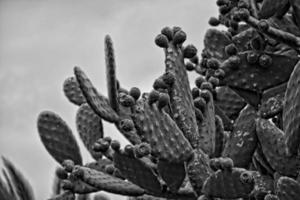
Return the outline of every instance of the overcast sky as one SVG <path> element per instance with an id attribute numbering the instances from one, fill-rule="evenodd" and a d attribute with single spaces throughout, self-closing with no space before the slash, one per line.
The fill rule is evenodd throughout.
<path id="1" fill-rule="evenodd" d="M 45 199 L 50 196 L 54 170 L 57 163 L 48 154 L 39 139 L 36 126 L 36 120 L 39 113 L 44 110 L 52 110 L 59 114 L 72 128 L 76 136 L 75 121 L 76 107 L 67 101 L 62 92 L 62 84 L 66 77 L 72 76 L 74 65 L 81 66 L 102 93 L 106 94 L 103 39 L 106 34 L 110 34 L 114 42 L 117 64 L 117 75 L 122 85 L 128 88 L 136 86 L 145 91 L 149 91 L 155 78 L 162 74 L 164 70 L 164 62 L 163 51 L 154 45 L 154 39 L 163 26 L 180 26 L 187 34 L 188 38 L 186 43 L 193 43 L 201 52 L 203 41 L 203 36 L 208 26 L 207 22 L 210 16 L 216 15 L 217 7 L 213 0 L 130 0 L 94 0 L 90 1 L 72 0 L 0 0 L 0 154 L 13 161 L 29 180 L 34 189 L 36 199 Z M 124 145 L 124 140 L 112 125 L 105 124 L 105 134 L 122 140 Z M 85 162 L 92 160 L 80 143 Z"/>

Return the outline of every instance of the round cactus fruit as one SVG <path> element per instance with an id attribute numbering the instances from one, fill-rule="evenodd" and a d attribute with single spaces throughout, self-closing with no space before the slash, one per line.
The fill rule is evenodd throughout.
<path id="1" fill-rule="evenodd" d="M 73 161 L 68 159 L 69 160 L 64 160 L 62 164 L 62 165 L 64 168 L 66 172 L 72 172 L 75 164 L 74 163 Z"/>
<path id="2" fill-rule="evenodd" d="M 225 51 L 228 56 L 236 55 L 237 53 L 237 49 L 235 45 L 234 44 L 230 44 L 225 47 Z"/>
<path id="3" fill-rule="evenodd" d="M 206 103 L 205 99 L 201 97 L 197 97 L 194 101 L 194 103 L 195 107 L 202 111 L 205 109 Z"/>
<path id="4" fill-rule="evenodd" d="M 129 92 L 130 95 L 136 100 L 138 100 L 141 94 L 141 93 L 140 89 L 136 87 L 132 87 Z"/>
<path id="5" fill-rule="evenodd" d="M 62 189 L 67 190 L 73 190 L 74 186 L 74 184 L 69 180 L 63 180 L 61 183 L 61 185 Z"/>
<path id="6" fill-rule="evenodd" d="M 216 171 L 222 168 L 221 167 L 220 159 L 216 158 L 212 158 L 214 159 L 210 159 L 209 164 L 209 165 L 212 170 Z"/>
<path id="7" fill-rule="evenodd" d="M 215 17 L 210 17 L 209 22 L 208 20 L 209 25 L 214 26 L 218 26 L 220 24 L 220 20 Z"/>
<path id="8" fill-rule="evenodd" d="M 193 71 L 195 68 L 194 64 L 190 63 L 192 62 L 187 62 L 185 65 L 187 71 Z"/>
<path id="9" fill-rule="evenodd" d="M 137 158 L 141 158 L 150 154 L 151 152 L 151 148 L 149 144 L 147 143 L 142 143 L 140 144 L 136 146 L 135 145 L 134 151 Z"/>
<path id="10" fill-rule="evenodd" d="M 103 138 L 103 140 L 108 142 L 110 144 L 112 140 L 113 139 L 109 136 L 107 136 Z M 100 138 L 100 140 L 101 140 L 101 139 Z M 98 141 L 99 141 L 99 140 L 98 139 Z"/>
<path id="11" fill-rule="evenodd" d="M 133 96 L 122 93 L 122 95 L 119 95 L 119 102 L 122 106 L 127 107 L 131 107 L 135 104 L 135 100 Z"/>
<path id="12" fill-rule="evenodd" d="M 111 175 L 115 172 L 115 167 L 112 165 L 108 165 L 106 166 L 105 167 L 105 172 Z"/>
<path id="13" fill-rule="evenodd" d="M 241 20 L 247 21 L 249 19 L 250 15 L 250 14 L 249 10 L 245 8 L 241 8 L 240 10 L 239 8 L 238 15 Z"/>
<path id="14" fill-rule="evenodd" d="M 214 58 L 210 58 L 212 59 L 207 60 L 207 67 L 215 70 L 219 68 L 220 64 L 218 60 Z"/>
<path id="15" fill-rule="evenodd" d="M 269 55 L 263 54 L 259 57 L 259 65 L 264 68 L 268 68 L 272 63 L 272 59 Z"/>
<path id="16" fill-rule="evenodd" d="M 159 109 L 161 109 L 169 104 L 170 100 L 170 98 L 168 94 L 164 93 L 160 93 L 158 101 L 158 105 L 157 105 Z"/>
<path id="17" fill-rule="evenodd" d="M 225 71 L 222 69 L 218 69 L 214 72 L 214 76 L 220 79 L 223 79 L 225 76 Z"/>
<path id="18" fill-rule="evenodd" d="M 254 179 L 251 173 L 247 171 L 246 171 L 242 173 L 241 172 L 240 179 L 243 183 L 250 183 L 254 181 Z"/>
<path id="19" fill-rule="evenodd" d="M 213 84 L 210 82 L 206 81 L 202 83 L 200 89 L 203 90 L 208 90 L 212 92 L 213 92 Z"/>
<path id="20" fill-rule="evenodd" d="M 174 36 L 176 32 L 177 34 L 177 32 L 182 30 L 181 27 L 175 26 L 174 26 L 172 30 L 173 30 L 173 34 Z"/>
<path id="21" fill-rule="evenodd" d="M 240 22 L 241 20 L 239 11 L 234 11 L 236 12 L 233 12 L 232 16 L 232 20 L 237 21 L 235 22 Z"/>
<path id="22" fill-rule="evenodd" d="M 196 55 L 190 59 L 191 62 L 197 65 L 199 64 L 199 59 L 198 55 Z"/>
<path id="23" fill-rule="evenodd" d="M 239 1 L 238 4 L 238 8 L 243 8 L 248 9 L 250 7 L 248 2 L 244 1 Z"/>
<path id="24" fill-rule="evenodd" d="M 167 89 L 168 87 L 168 85 L 164 82 L 162 78 L 158 78 L 154 81 L 153 86 L 153 88 L 156 90 L 163 89 Z"/>
<path id="25" fill-rule="evenodd" d="M 58 177 L 58 178 L 63 180 L 68 178 L 68 174 L 66 170 L 64 168 L 60 167 L 58 167 L 55 172 L 57 177 Z"/>
<path id="26" fill-rule="evenodd" d="M 266 20 L 260 20 L 258 24 L 258 28 L 263 31 L 267 31 L 268 30 L 270 26 Z"/>
<path id="27" fill-rule="evenodd" d="M 193 87 L 191 91 L 192 95 L 193 99 L 194 99 L 200 96 L 200 92 L 198 88 L 194 87 L 194 89 Z"/>
<path id="28" fill-rule="evenodd" d="M 134 155 L 134 147 L 131 145 L 126 145 L 124 149 L 124 153 L 128 156 L 129 156 L 133 157 Z"/>
<path id="29" fill-rule="evenodd" d="M 233 160 L 230 158 L 222 158 L 221 161 L 221 167 L 225 170 L 232 170 L 232 169 L 234 165 Z"/>
<path id="30" fill-rule="evenodd" d="M 149 94 L 148 101 L 149 105 L 151 105 L 157 101 L 158 101 L 159 97 L 159 92 L 155 90 L 152 90 Z"/>
<path id="31" fill-rule="evenodd" d="M 84 175 L 84 171 L 80 168 L 78 167 L 80 166 L 75 166 L 73 171 L 72 172 L 72 176 L 77 177 L 75 178 L 81 179 Z"/>
<path id="32" fill-rule="evenodd" d="M 162 79 L 164 83 L 170 86 L 172 86 L 175 81 L 175 77 L 173 73 L 169 72 L 167 72 L 163 74 Z"/>
<path id="33" fill-rule="evenodd" d="M 216 2 L 217 6 L 221 6 L 226 5 L 230 2 L 227 0 L 217 0 Z"/>
<path id="34" fill-rule="evenodd" d="M 186 58 L 194 58 L 192 57 L 196 56 L 197 52 L 197 49 L 194 45 L 190 44 L 186 46 L 183 51 L 183 56 Z"/>
<path id="35" fill-rule="evenodd" d="M 187 37 L 185 32 L 181 30 L 180 30 L 176 32 L 173 39 L 173 44 L 176 45 L 181 45 L 184 41 L 185 43 L 185 41 Z"/>
<path id="36" fill-rule="evenodd" d="M 120 124 L 120 128 L 126 132 L 128 132 L 132 130 L 133 130 L 134 126 L 134 124 L 132 120 L 128 119 L 125 119 L 121 120 Z"/>
<path id="37" fill-rule="evenodd" d="M 241 59 L 237 56 L 232 56 L 226 61 L 228 61 L 228 65 L 231 69 L 235 69 L 235 70 L 239 68 L 239 64 L 241 63 Z"/>
<path id="38" fill-rule="evenodd" d="M 161 30 L 161 34 L 165 35 L 168 39 L 170 42 L 173 38 L 173 30 L 169 27 L 165 27 Z"/>
<path id="39" fill-rule="evenodd" d="M 219 11 L 221 15 L 225 15 L 230 12 L 231 8 L 227 5 L 225 5 L 227 4 L 223 5 L 219 7 Z"/>
<path id="40" fill-rule="evenodd" d="M 247 58 L 246 56 L 247 61 L 249 64 L 253 64 L 257 63 L 259 56 L 259 54 L 258 53 L 254 51 L 251 51 L 247 53 Z"/>
<path id="41" fill-rule="evenodd" d="M 205 77 L 201 75 L 197 77 L 195 81 L 195 85 L 199 88 L 201 87 L 202 83 L 206 81 Z"/>
<path id="42" fill-rule="evenodd" d="M 206 90 L 201 90 L 200 95 L 201 97 L 205 99 L 206 102 L 209 102 L 211 99 L 211 92 L 210 91 L 205 89 Z"/>
<path id="43" fill-rule="evenodd" d="M 111 144 L 110 144 L 112 149 L 116 151 L 119 151 L 121 146 L 120 142 L 117 140 L 112 140 Z"/>
<path id="44" fill-rule="evenodd" d="M 163 48 L 168 48 L 168 44 L 169 42 L 167 36 L 163 35 L 164 34 L 160 34 L 156 36 L 155 40 L 155 44 L 160 47 Z"/>
<path id="45" fill-rule="evenodd" d="M 100 139 L 94 144 L 93 149 L 94 151 L 99 152 L 105 152 L 109 149 L 110 143 L 102 138 Z"/>
<path id="46" fill-rule="evenodd" d="M 214 87 L 218 86 L 220 81 L 219 80 L 218 78 L 212 76 L 212 77 L 209 78 L 208 82 L 210 82 L 213 86 Z"/>
<path id="47" fill-rule="evenodd" d="M 252 49 L 256 50 L 260 50 L 264 48 L 264 45 L 261 38 L 260 37 L 256 37 L 254 38 L 250 41 L 250 45 Z"/>

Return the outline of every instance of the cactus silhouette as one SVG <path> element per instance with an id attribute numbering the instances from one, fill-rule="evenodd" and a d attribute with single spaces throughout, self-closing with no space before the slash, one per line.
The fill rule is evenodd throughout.
<path id="1" fill-rule="evenodd" d="M 107 84 L 108 92 L 107 96 L 98 91 L 84 71 L 78 66 L 74 67 L 74 75 L 67 78 L 63 84 L 63 91 L 68 100 L 78 107 L 76 118 L 77 131 L 86 148 L 94 159 L 92 163 L 83 163 L 79 148 L 73 133 L 64 120 L 57 114 L 51 111 L 42 111 L 38 117 L 37 125 L 40 138 L 48 152 L 61 165 L 56 171 L 57 179 L 54 186 L 54 196 L 50 199 L 90 199 L 89 194 L 104 191 L 127 196 L 131 199 L 257 199 L 299 200 L 300 180 L 300 65 L 299 61 L 300 43 L 300 0 L 216 0 L 220 16 L 209 18 L 209 24 L 213 26 L 224 26 L 223 30 L 211 28 L 207 31 L 204 38 L 204 46 L 200 57 L 195 45 L 184 44 L 187 34 L 179 27 L 164 27 L 153 42 L 165 52 L 165 68 L 161 75 L 153 82 L 153 90 L 143 93 L 136 87 L 124 89 L 116 76 L 117 65 L 111 37 L 107 35 L 104 40 Z M 13 182 L 0 180 L 0 194 L 8 199 L 33 199 L 32 193 L 9 162 L 3 159 Z M 131 143 L 123 148 L 119 142 L 105 133 L 102 125 L 103 121 L 114 124 L 119 131 Z M 199 75 L 193 83 L 189 82 L 188 73 L 195 73 Z M 108 198 L 97 193 L 93 199 Z"/>

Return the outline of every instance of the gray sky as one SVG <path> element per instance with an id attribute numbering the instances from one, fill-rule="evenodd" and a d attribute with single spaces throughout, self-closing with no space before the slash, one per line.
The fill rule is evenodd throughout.
<path id="1" fill-rule="evenodd" d="M 154 45 L 154 38 L 164 26 L 180 26 L 187 34 L 188 38 L 186 44 L 191 43 L 197 46 L 200 52 L 202 48 L 203 36 L 208 26 L 207 22 L 209 17 L 217 14 L 217 7 L 213 0 L 148 0 L 118 0 L 97 0 L 84 1 L 76 0 L 0 0 L 0 112 L 0 154 L 10 159 L 24 174 L 29 180 L 33 187 L 37 199 L 45 199 L 50 196 L 54 169 L 57 164 L 48 154 L 39 139 L 36 126 L 36 120 L 39 113 L 44 110 L 52 110 L 59 114 L 72 128 L 76 136 L 75 121 L 76 107 L 67 101 L 62 92 L 62 84 L 66 77 L 72 75 L 74 65 L 81 66 L 102 93 L 106 94 L 104 67 L 105 62 L 103 41 L 106 34 L 110 34 L 114 42 L 117 62 L 117 75 L 122 85 L 128 88 L 136 85 L 144 91 L 149 91 L 155 78 L 162 74 L 164 70 L 164 62 L 163 51 Z M 125 144 L 124 140 L 112 125 L 105 124 L 105 134 L 121 140 Z M 80 143 L 85 162 L 92 160 Z"/>

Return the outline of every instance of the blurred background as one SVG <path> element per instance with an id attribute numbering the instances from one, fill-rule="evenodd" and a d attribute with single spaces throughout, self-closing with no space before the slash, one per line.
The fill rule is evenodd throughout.
<path id="1" fill-rule="evenodd" d="M 180 26 L 188 34 L 186 44 L 193 43 L 201 53 L 203 45 L 203 37 L 208 25 L 209 16 L 217 16 L 217 7 L 213 0 L 172 0 L 117 0 L 89 0 L 85 1 L 77 0 L 0 0 L 0 155 L 4 156 L 13 162 L 23 173 L 33 187 L 36 199 L 45 199 L 50 197 L 51 193 L 55 167 L 58 165 L 46 151 L 39 139 L 36 124 L 38 114 L 44 110 L 50 110 L 59 114 L 69 124 L 77 138 L 75 122 L 76 106 L 68 102 L 62 91 L 62 84 L 65 79 L 73 74 L 74 65 L 80 66 L 87 74 L 101 93 L 106 95 L 104 47 L 103 42 L 105 34 L 110 34 L 114 42 L 117 66 L 117 76 L 124 88 L 129 88 L 135 85 L 145 92 L 150 91 L 154 79 L 164 72 L 164 57 L 163 50 L 154 45 L 154 38 L 164 26 Z M 127 143 L 113 125 L 105 123 L 105 135 L 109 135 L 113 138 L 121 140 L 122 145 Z M 85 162 L 92 160 L 80 142 L 81 150 Z M 114 196 L 113 200 L 119 198 Z"/>

